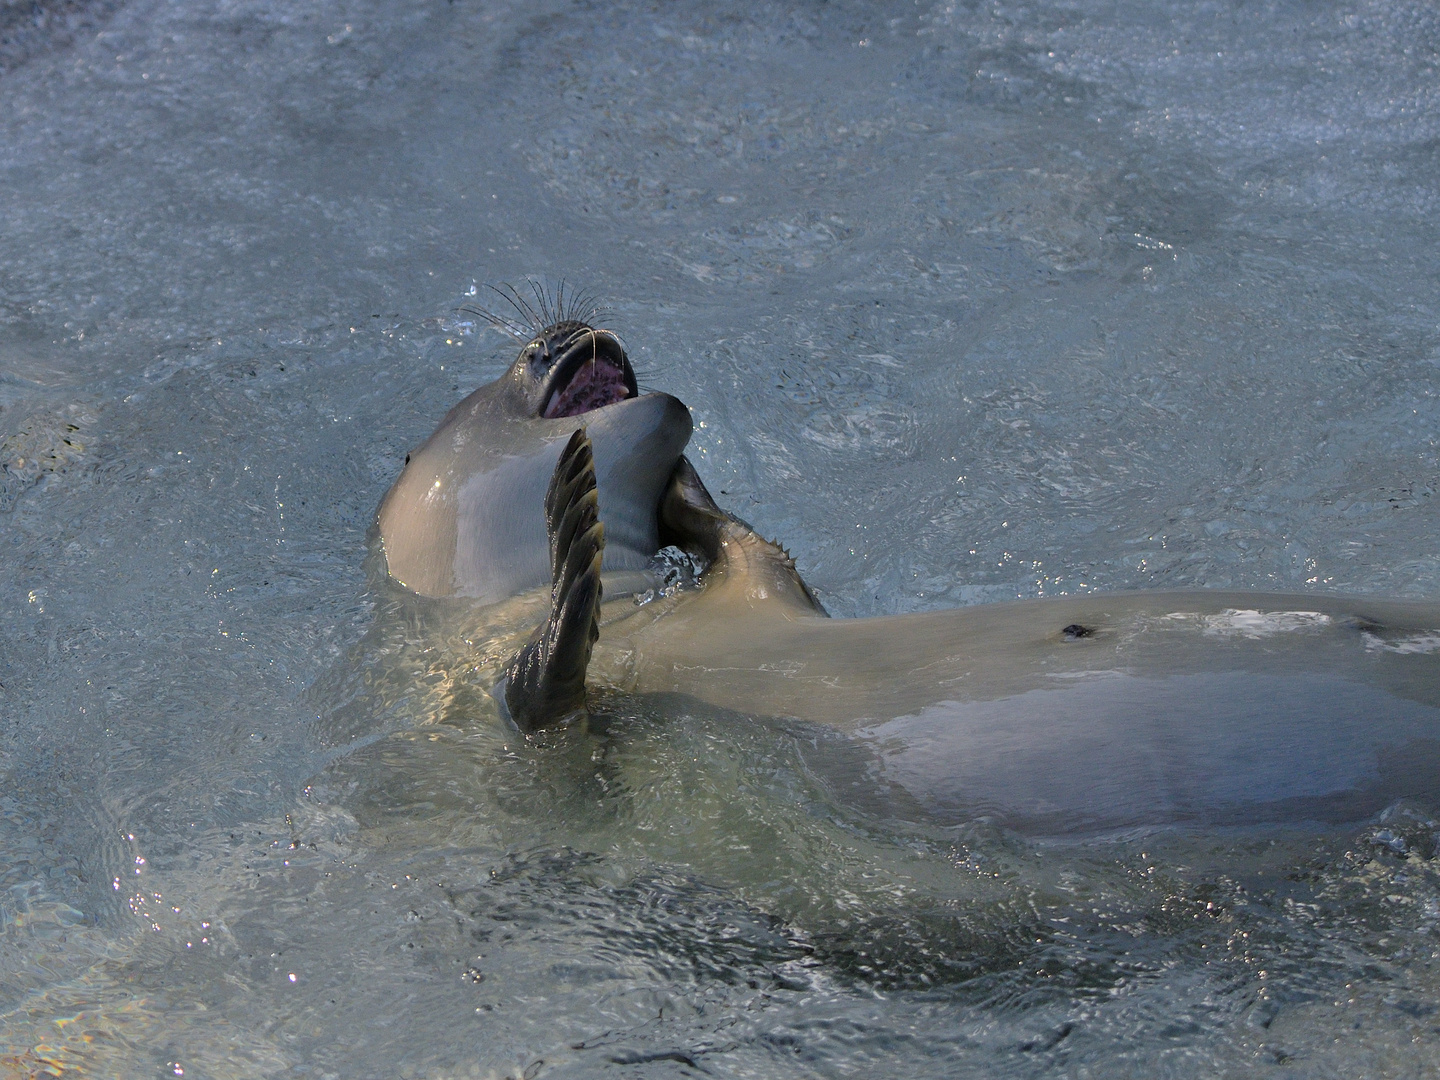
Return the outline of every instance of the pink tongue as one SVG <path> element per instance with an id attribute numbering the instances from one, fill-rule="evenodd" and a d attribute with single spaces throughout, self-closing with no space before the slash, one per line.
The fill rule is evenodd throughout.
<path id="1" fill-rule="evenodd" d="M 582 365 L 561 392 L 553 396 L 544 413 L 545 418 L 573 416 L 625 399 L 628 391 L 622 373 L 618 367 L 605 361 L 592 361 Z"/>

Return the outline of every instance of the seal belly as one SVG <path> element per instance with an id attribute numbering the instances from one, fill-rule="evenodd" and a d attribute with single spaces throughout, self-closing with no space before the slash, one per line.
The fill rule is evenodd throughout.
<path id="1" fill-rule="evenodd" d="M 1376 686 L 1320 673 L 1268 675 L 1245 670 L 1144 677 L 1119 672 L 1095 673 L 1063 687 L 1034 689 L 998 700 L 938 702 L 918 712 L 856 731 L 874 752 L 879 774 L 941 819 L 964 820 L 987 817 L 1026 831 L 1073 833 L 1162 824 L 1244 825 L 1291 821 L 1345 822 L 1363 819 L 1403 796 L 1440 802 L 1440 708 L 1393 695 Z"/>
<path id="2" fill-rule="evenodd" d="M 533 455 L 504 459 L 492 469 L 469 477 L 461 486 L 456 499 L 456 520 L 451 588 L 455 594 L 491 604 L 550 581 L 551 571 L 543 508 L 534 507 L 536 490 L 543 493 L 565 443 L 558 440 Z"/>
<path id="3" fill-rule="evenodd" d="M 389 574 L 403 585 L 423 595 L 467 597 L 489 605 L 550 582 L 549 547 L 543 506 L 546 489 L 566 441 L 575 430 L 586 428 L 592 441 L 600 509 L 606 532 L 605 571 L 645 568 L 658 547 L 656 507 L 692 431 L 689 409 L 668 394 L 649 394 L 562 419 L 536 420 L 500 416 L 481 391 L 455 409 L 410 460 L 381 505 L 378 517 Z"/>
<path id="4" fill-rule="evenodd" d="M 405 469 L 383 499 L 377 517 L 388 573 L 399 583 L 421 595 L 446 596 L 453 591 L 454 566 L 457 538 L 457 515 L 452 504 L 454 492 L 435 471 L 427 468 L 422 456 L 426 447 L 408 457 Z"/>
<path id="5" fill-rule="evenodd" d="M 730 558 L 722 576 L 660 617 L 639 610 L 604 636 L 592 670 L 619 689 L 677 694 L 737 712 L 835 730 L 804 752 L 816 771 L 848 790 L 874 792 L 895 814 L 953 823 L 987 818 L 1038 835 L 1084 835 L 1134 827 L 1359 821 L 1407 797 L 1440 808 L 1440 619 L 1436 604 L 1238 593 L 1133 593 L 1037 600 L 870 619 L 824 619 L 760 600 L 762 576 Z"/>

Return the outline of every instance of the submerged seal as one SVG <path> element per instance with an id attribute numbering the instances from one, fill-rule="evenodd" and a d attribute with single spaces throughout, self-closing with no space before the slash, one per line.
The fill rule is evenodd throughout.
<path id="1" fill-rule="evenodd" d="M 508 373 L 459 403 L 411 459 L 380 508 L 381 537 L 391 575 L 419 593 L 494 602 L 549 586 L 550 613 L 500 673 L 494 696 L 518 726 L 532 730 L 585 712 L 587 692 L 671 695 L 690 705 L 834 726 L 867 751 L 842 768 L 879 782 L 929 815 L 990 819 L 1051 834 L 1184 823 L 1244 825 L 1267 821 L 1354 821 L 1407 797 L 1440 807 L 1440 605 L 1327 597 L 1207 592 L 1142 592 L 1037 600 L 872 619 L 829 619 L 783 549 L 717 506 L 682 451 L 691 431 L 687 409 L 668 394 L 639 395 L 625 351 L 613 335 L 571 318 L 535 332 Z M 663 543 L 681 547 L 706 567 L 697 585 L 644 603 L 602 603 L 601 570 L 639 571 Z"/>

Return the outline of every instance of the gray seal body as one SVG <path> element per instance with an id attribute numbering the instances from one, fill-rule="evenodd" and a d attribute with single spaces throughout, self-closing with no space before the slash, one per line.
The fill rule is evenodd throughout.
<path id="1" fill-rule="evenodd" d="M 559 326 L 531 342 L 508 374 L 460 403 L 414 455 L 379 510 L 389 572 L 417 592 L 494 602 L 549 585 L 550 615 L 495 676 L 511 720 L 527 730 L 586 716 L 587 690 L 660 701 L 664 712 L 759 717 L 799 730 L 809 764 L 837 789 L 878 800 L 888 814 L 956 824 L 981 820 L 1039 835 L 1084 836 L 1141 828 L 1329 827 L 1416 804 L 1415 812 L 1440 818 L 1440 605 L 1364 598 L 1201 591 L 1085 595 L 866 619 L 828 619 L 787 553 L 717 506 L 682 451 L 692 428 L 686 407 L 668 395 L 637 396 L 619 345 L 591 328 Z M 642 568 L 661 542 L 683 548 L 706 568 L 694 586 L 601 606 L 600 570 Z"/>
<path id="2" fill-rule="evenodd" d="M 642 570 L 658 548 L 656 507 L 693 429 L 689 411 L 678 399 L 664 393 L 637 394 L 627 357 L 613 336 L 577 323 L 560 323 L 542 332 L 503 377 L 473 392 L 449 412 L 432 435 L 415 451 L 378 508 L 378 525 L 389 574 L 418 594 L 436 597 L 466 597 L 488 605 L 550 582 L 551 570 L 543 496 L 564 446 L 574 431 L 586 427 L 592 444 L 600 510 L 605 528 L 604 570 Z"/>

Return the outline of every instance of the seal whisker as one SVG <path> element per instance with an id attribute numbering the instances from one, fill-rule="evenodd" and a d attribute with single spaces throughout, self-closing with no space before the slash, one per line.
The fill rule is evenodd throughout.
<path id="1" fill-rule="evenodd" d="M 503 283 L 498 287 L 487 283 L 486 287 L 510 304 L 517 312 L 532 334 L 537 333 L 547 324 L 541 321 L 541 318 L 514 286 L 508 283 Z"/>
<path id="2" fill-rule="evenodd" d="M 528 279 L 527 282 L 535 298 L 544 326 L 552 325 L 558 321 L 554 316 L 549 299 L 543 288 L 533 279 Z"/>
<path id="3" fill-rule="evenodd" d="M 566 341 L 572 345 L 584 328 L 610 329 L 596 325 L 607 320 L 614 314 L 589 291 L 573 288 L 566 279 L 560 279 L 552 291 L 537 279 L 527 278 L 523 283 L 529 289 L 523 290 L 508 282 L 497 284 L 486 283 L 485 287 L 501 299 L 516 312 L 516 319 L 477 305 L 457 309 L 478 316 L 504 332 L 520 340 L 528 340 L 559 324 L 570 323 L 577 324 L 576 331 Z"/>
<path id="4" fill-rule="evenodd" d="M 517 311 L 523 321 L 528 324 L 531 320 L 531 314 L 524 309 L 511 294 L 513 289 L 508 293 L 499 286 L 487 283 L 485 287 L 502 298 L 513 308 Z"/>
<path id="5" fill-rule="evenodd" d="M 484 320 L 491 325 L 519 341 L 525 341 L 531 336 L 524 327 L 519 326 L 511 320 L 486 309 L 474 306 L 466 305 L 459 307 L 457 311 L 474 315 Z"/>
<path id="6" fill-rule="evenodd" d="M 554 301 L 554 314 L 557 321 L 562 321 L 567 318 L 564 300 L 565 288 L 565 279 L 561 277 L 556 286 Z"/>
<path id="7" fill-rule="evenodd" d="M 567 320 L 593 324 L 610 315 L 610 311 L 600 303 L 594 295 L 583 290 L 571 295 L 568 308 L 562 309 L 561 317 Z"/>

